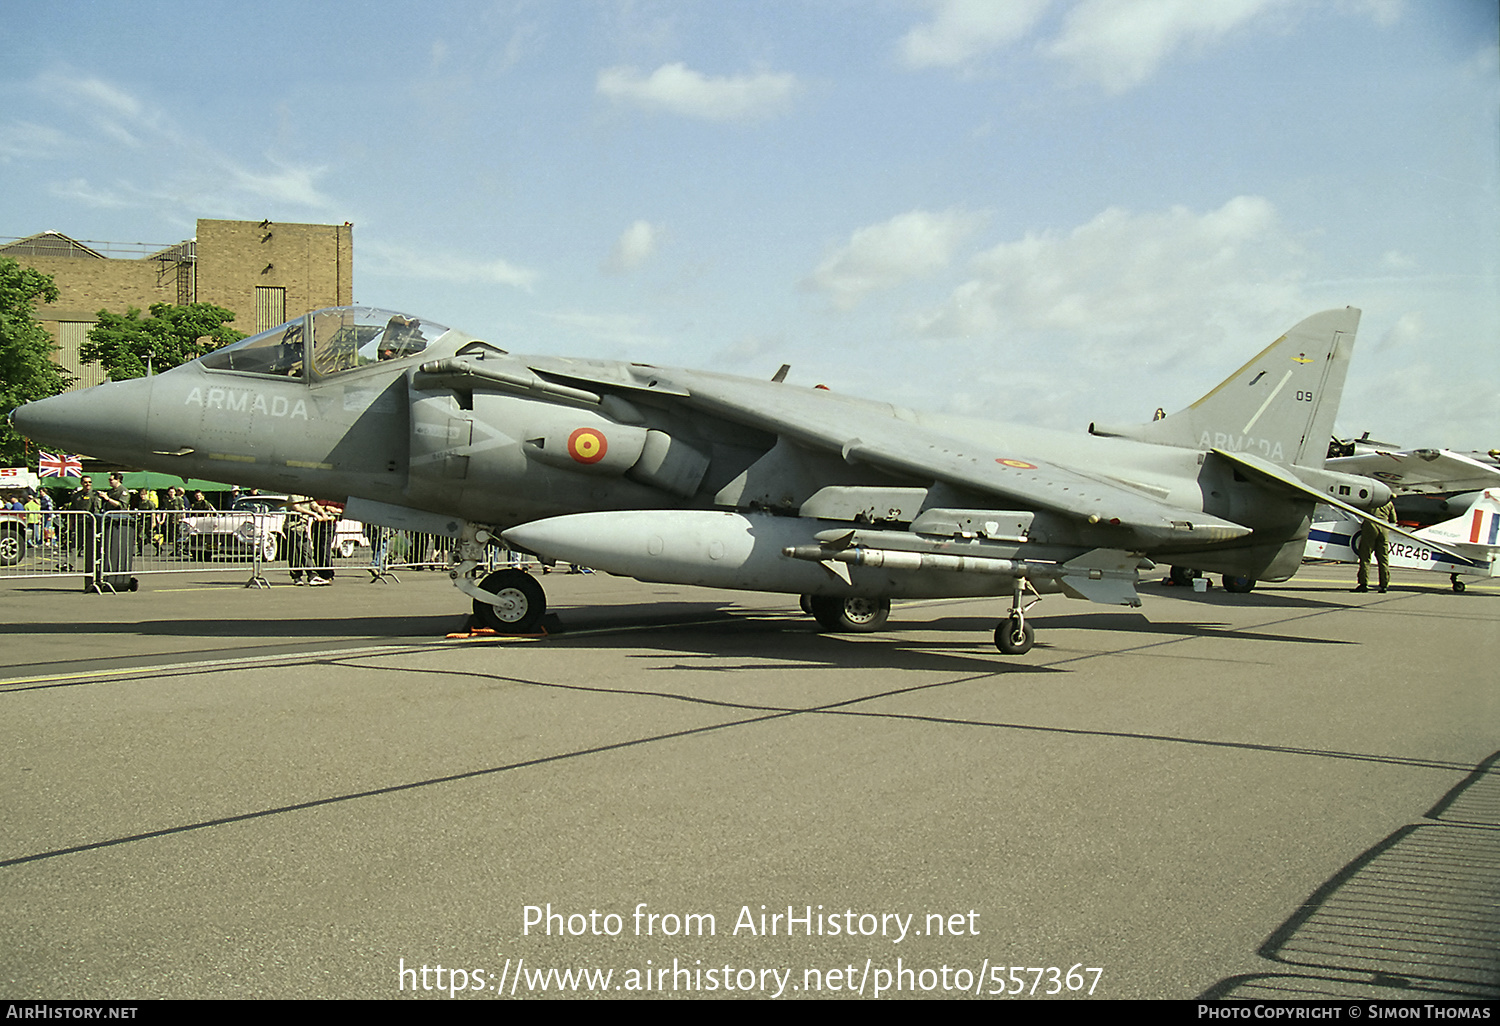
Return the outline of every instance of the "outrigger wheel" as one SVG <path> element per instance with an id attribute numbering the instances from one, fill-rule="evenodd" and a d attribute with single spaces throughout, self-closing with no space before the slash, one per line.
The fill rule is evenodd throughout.
<path id="1" fill-rule="evenodd" d="M 473 603 L 474 616 L 483 627 L 503 633 L 531 633 L 539 624 L 546 611 L 546 600 L 543 588 L 531 575 L 522 570 L 508 569 L 496 571 L 486 576 L 478 587 L 497 596 L 492 603 L 476 599 Z"/>

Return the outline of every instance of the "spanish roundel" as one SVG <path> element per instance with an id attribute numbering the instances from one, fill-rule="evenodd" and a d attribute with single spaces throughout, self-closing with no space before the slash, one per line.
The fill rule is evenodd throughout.
<path id="1" fill-rule="evenodd" d="M 1005 458 L 998 458 L 994 461 L 1003 466 L 1018 469 L 1036 469 L 1036 465 L 1020 460 Z"/>
<path id="2" fill-rule="evenodd" d="M 608 449 L 607 440 L 601 431 L 591 428 L 579 428 L 569 436 L 567 447 L 569 455 L 576 461 L 583 464 L 594 464 L 603 459 Z"/>

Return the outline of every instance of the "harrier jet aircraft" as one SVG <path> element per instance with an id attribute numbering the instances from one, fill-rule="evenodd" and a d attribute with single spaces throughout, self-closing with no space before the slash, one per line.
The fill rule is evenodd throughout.
<path id="1" fill-rule="evenodd" d="M 892 598 L 997 595 L 1009 599 L 994 640 L 1005 654 L 1023 654 L 1034 642 L 1028 612 L 1043 592 L 1135 607 L 1138 573 L 1158 560 L 1247 579 L 1285 580 L 1298 569 L 1316 502 L 1362 517 L 1391 497 L 1387 486 L 1323 467 L 1360 316 L 1352 307 L 1306 318 L 1193 405 L 1155 422 L 1077 435 L 910 410 L 784 382 L 648 365 L 514 354 L 425 319 L 366 307 L 317 310 L 155 377 L 106 384 L 26 405 L 12 413 L 12 424 L 38 442 L 158 471 L 346 501 L 351 519 L 446 534 L 458 540 L 453 578 L 485 625 L 518 633 L 534 629 L 546 608 L 542 587 L 523 570 L 484 571 L 486 546 L 493 543 L 648 581 L 790 593 L 828 631 L 865 631 L 884 625 Z"/>

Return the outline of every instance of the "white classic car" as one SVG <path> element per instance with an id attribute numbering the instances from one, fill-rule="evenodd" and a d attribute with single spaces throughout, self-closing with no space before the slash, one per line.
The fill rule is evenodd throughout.
<path id="1" fill-rule="evenodd" d="M 242 497 L 234 501 L 230 510 L 221 512 L 193 511 L 183 512 L 175 538 L 184 551 L 198 558 L 208 558 L 218 552 L 257 553 L 264 563 L 286 558 L 288 519 L 297 517 L 286 510 L 287 496 L 260 494 Z M 360 547 L 369 547 L 363 524 L 342 518 L 337 525 L 333 546 L 334 554 L 347 559 Z"/>

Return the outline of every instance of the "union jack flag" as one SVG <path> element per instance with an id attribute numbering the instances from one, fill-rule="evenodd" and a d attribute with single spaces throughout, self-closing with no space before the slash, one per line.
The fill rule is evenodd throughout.
<path id="1" fill-rule="evenodd" d="M 55 454 L 44 452 L 39 452 L 39 477 L 82 477 L 81 457 L 62 453 Z"/>

